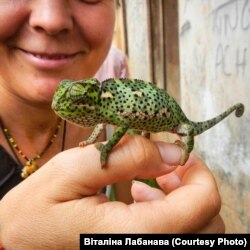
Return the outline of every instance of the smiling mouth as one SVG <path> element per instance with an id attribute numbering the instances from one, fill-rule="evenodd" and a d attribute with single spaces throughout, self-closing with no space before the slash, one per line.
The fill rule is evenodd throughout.
<path id="1" fill-rule="evenodd" d="M 68 66 L 74 61 L 77 56 L 83 52 L 69 53 L 44 53 L 29 51 L 19 48 L 18 48 L 23 54 L 28 62 L 32 65 L 39 69 L 48 70 L 62 69 L 63 67 Z"/>
<path id="2" fill-rule="evenodd" d="M 42 59 L 50 60 L 54 60 L 65 59 L 71 58 L 76 54 L 72 55 L 53 55 L 43 54 L 39 54 L 29 53 L 31 54 L 35 57 Z"/>
<path id="3" fill-rule="evenodd" d="M 19 49 L 22 51 L 27 54 L 35 57 L 40 59 L 49 60 L 56 60 L 69 59 L 74 57 L 78 54 L 79 54 L 78 52 L 70 54 L 65 54 L 59 53 L 51 54 L 43 53 L 31 52 L 23 49 Z"/>

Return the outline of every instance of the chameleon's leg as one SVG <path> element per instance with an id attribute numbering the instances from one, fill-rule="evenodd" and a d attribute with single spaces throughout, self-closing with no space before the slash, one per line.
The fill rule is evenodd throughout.
<path id="1" fill-rule="evenodd" d="M 188 124 L 183 124 L 178 128 L 177 133 L 177 134 L 181 136 L 183 138 L 180 140 L 175 141 L 175 143 L 183 149 L 183 154 L 180 163 L 180 165 L 184 165 L 187 161 L 189 157 L 190 152 L 193 150 L 194 144 L 194 132 L 193 127 Z"/>
<path id="2" fill-rule="evenodd" d="M 101 154 L 101 164 L 102 168 L 104 167 L 109 153 L 112 149 L 119 141 L 121 138 L 126 132 L 128 128 L 128 126 L 124 124 L 123 126 L 118 127 L 112 136 L 112 137 L 107 143 L 107 144 L 98 143 L 96 144 L 95 145 L 98 150 L 100 150 Z"/>
<path id="3" fill-rule="evenodd" d="M 104 129 L 104 125 L 103 124 L 99 124 L 97 125 L 96 125 L 94 129 L 88 139 L 85 141 L 80 142 L 79 145 L 81 147 L 83 147 L 90 144 L 94 143 L 103 130 Z"/>

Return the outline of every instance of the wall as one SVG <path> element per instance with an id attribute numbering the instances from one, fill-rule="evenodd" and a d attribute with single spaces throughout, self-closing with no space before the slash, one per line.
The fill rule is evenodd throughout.
<path id="1" fill-rule="evenodd" d="M 221 193 L 222 201 L 222 216 L 226 224 L 227 233 L 250 233 L 250 142 L 249 138 L 250 126 L 250 113 L 249 109 L 250 95 L 250 0 L 120 0 L 122 17 L 118 19 L 122 27 L 124 46 L 129 58 L 131 76 L 153 81 L 164 88 L 176 98 L 189 118 L 195 121 L 200 121 L 208 119 L 220 113 L 235 103 L 244 102 L 246 110 L 245 114 L 239 119 L 232 115 L 213 128 L 201 135 L 197 136 L 195 143 L 195 150 L 205 160 L 215 176 Z M 157 138 L 171 140 L 173 139 L 165 134 L 159 134 Z"/>
<path id="2" fill-rule="evenodd" d="M 250 141 L 249 137 L 250 131 L 250 113 L 249 109 L 250 97 L 250 0 L 180 0 L 179 5 L 180 60 L 181 80 L 181 105 L 189 118 L 196 121 L 210 118 L 225 110 L 234 103 L 241 102 L 245 104 L 245 114 L 238 120 L 233 114 L 215 127 L 196 138 L 195 149 L 206 161 L 211 170 L 215 174 L 222 197 L 222 215 L 226 223 L 227 232 L 238 233 L 250 232 Z"/>
<path id="3" fill-rule="evenodd" d="M 139 78 L 151 81 L 155 83 L 160 87 L 169 90 L 167 91 L 179 101 L 179 58 L 178 37 L 178 5 L 176 0 L 122 0 L 117 11 L 118 23 L 117 30 L 124 30 L 122 40 L 126 41 L 124 47 L 129 59 L 131 77 Z M 121 40 L 120 36 L 115 36 L 115 41 Z M 171 40 L 167 38 L 171 36 Z M 122 19 L 120 18 L 122 14 Z"/>

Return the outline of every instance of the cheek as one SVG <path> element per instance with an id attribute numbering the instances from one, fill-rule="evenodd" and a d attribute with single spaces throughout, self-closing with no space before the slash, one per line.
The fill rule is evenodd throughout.
<path id="1" fill-rule="evenodd" d="M 91 7 L 84 10 L 78 17 L 79 26 L 81 30 L 81 33 L 84 39 L 92 50 L 93 51 L 94 49 L 99 51 L 108 49 L 112 41 L 114 29 L 115 19 L 115 10 L 114 5 L 110 3 L 103 6 L 96 7 L 96 9 L 91 11 Z"/>
<path id="2" fill-rule="evenodd" d="M 88 72 L 93 76 L 101 66 L 107 55 L 113 38 L 114 27 L 115 21 L 115 14 L 114 9 L 110 10 L 110 7 L 107 11 L 107 9 L 100 11 L 87 12 L 86 15 L 81 17 L 79 26 L 81 29 L 81 33 L 84 40 L 87 44 L 89 48 L 88 62 L 87 63 L 88 67 Z"/>
<path id="3" fill-rule="evenodd" d="M 90 35 L 92 39 L 92 44 L 101 44 L 107 42 L 109 43 L 112 39 L 114 30 L 114 21 L 115 19 L 113 15 L 112 16 L 108 15 L 110 16 L 104 16 L 101 18 L 94 20 L 93 23 L 94 29 L 90 29 L 89 32 Z"/>
<path id="4" fill-rule="evenodd" d="M 18 31 L 25 21 L 28 15 L 28 6 L 23 3 L 26 1 L 11 1 L 3 0 L 3 4 L 0 0 L 0 41 L 4 41 L 11 37 L 12 36 Z"/>

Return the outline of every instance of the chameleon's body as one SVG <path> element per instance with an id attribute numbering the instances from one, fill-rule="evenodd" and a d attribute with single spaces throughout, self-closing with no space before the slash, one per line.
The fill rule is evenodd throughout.
<path id="1" fill-rule="evenodd" d="M 194 145 L 194 136 L 202 133 L 219 122 L 236 109 L 236 116 L 239 117 L 243 114 L 244 110 L 243 104 L 236 104 L 220 115 L 210 120 L 203 122 L 193 122 L 188 119 L 183 112 L 177 102 L 162 89 L 151 83 L 140 80 L 121 79 L 117 80 L 113 79 L 109 79 L 101 83 L 96 78 L 76 81 L 68 80 L 63 80 L 58 87 L 55 93 L 53 100 L 52 107 L 57 114 L 64 119 L 84 127 L 96 126 L 92 134 L 86 142 L 81 143 L 81 145 L 86 144 L 93 143 L 101 132 L 102 126 L 99 124 L 110 124 L 118 126 L 111 139 L 104 145 L 99 142 L 96 146 L 101 152 L 101 164 L 104 166 L 109 153 L 125 133 L 129 129 L 152 132 L 157 132 L 166 131 L 175 133 L 182 137 L 183 141 L 176 142 L 184 148 L 185 153 L 180 165 L 185 164 Z"/>

